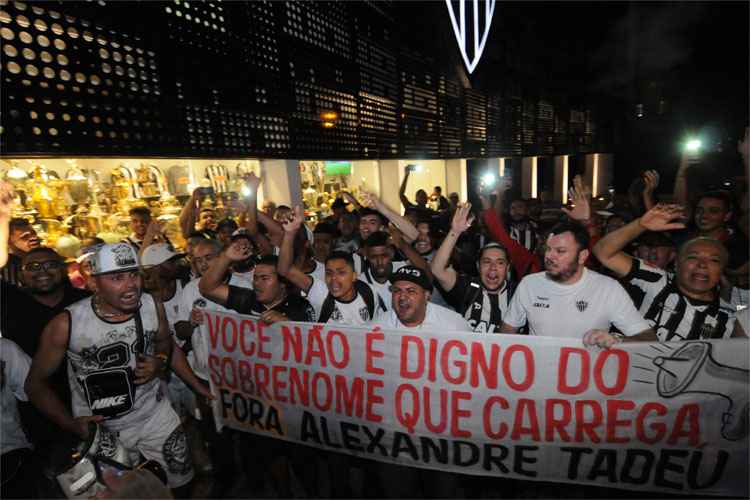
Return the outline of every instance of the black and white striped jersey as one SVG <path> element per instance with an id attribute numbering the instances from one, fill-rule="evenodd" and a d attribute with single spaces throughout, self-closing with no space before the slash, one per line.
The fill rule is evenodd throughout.
<path id="1" fill-rule="evenodd" d="M 534 251 L 537 243 L 537 239 L 536 232 L 537 228 L 535 224 L 530 221 L 525 224 L 525 226 L 522 230 L 519 226 L 511 223 L 509 226 L 509 234 L 511 238 L 526 248 L 527 250 Z"/>
<path id="2" fill-rule="evenodd" d="M 730 304 L 717 297 L 714 301 L 699 301 L 685 296 L 679 291 L 674 275 L 663 270 L 650 266 L 640 259 L 633 259 L 633 264 L 629 274 L 622 279 L 630 285 L 630 293 L 638 310 L 655 330 L 660 341 L 670 341 L 729 338 L 732 333 L 737 314 Z"/>
<path id="3" fill-rule="evenodd" d="M 503 322 L 503 318 L 509 306 L 512 290 L 506 281 L 501 290 L 493 293 L 485 290 L 479 279 L 459 273 L 453 288 L 449 293 L 451 305 L 468 321 L 475 333 L 499 333 Z"/>

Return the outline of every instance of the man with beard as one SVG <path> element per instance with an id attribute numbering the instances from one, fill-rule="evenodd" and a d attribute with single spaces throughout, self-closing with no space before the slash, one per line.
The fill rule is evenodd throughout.
<path id="1" fill-rule="evenodd" d="M 467 320 L 475 332 L 484 333 L 499 333 L 503 316 L 507 310 L 512 294 L 512 288 L 508 279 L 509 262 L 507 249 L 496 243 L 486 244 L 479 252 L 478 270 L 479 278 L 457 273 L 453 268 L 448 266 L 452 252 L 461 234 L 468 229 L 473 221 L 473 216 L 469 217 L 471 204 L 467 203 L 458 208 L 453 218 L 450 230 L 431 263 L 432 273 L 449 296 L 449 301 L 460 314 Z"/>
<path id="2" fill-rule="evenodd" d="M 22 261 L 24 255 L 33 249 L 41 246 L 41 242 L 36 232 L 28 220 L 21 218 L 14 218 L 10 220 L 8 230 L 8 249 L 9 253 L 7 262 L 1 270 L 0 279 L 9 284 L 18 286 L 20 282 L 20 277 Z"/>
<path id="3" fill-rule="evenodd" d="M 683 228 L 684 210 L 678 205 L 666 205 L 658 204 L 635 221 L 605 236 L 594 248 L 594 253 L 602 263 L 636 290 L 634 299 L 636 305 L 655 331 L 660 341 L 694 340 L 737 336 L 744 337 L 745 333 L 739 323 L 735 323 L 735 311 L 730 304 L 721 299 L 718 291 L 721 277 L 728 260 L 727 251 L 720 242 L 714 239 L 699 237 L 689 240 L 680 247 L 674 276 L 640 259 L 633 258 L 621 250 L 645 231 L 665 231 Z M 599 337 L 613 341 L 603 332 Z"/>
<path id="4" fill-rule="evenodd" d="M 22 290 L 3 283 L 2 331 L 3 336 L 15 342 L 31 359 L 38 350 L 42 332 L 49 321 L 70 305 L 90 295 L 87 291 L 76 289 L 70 283 L 66 274 L 63 258 L 50 248 L 38 247 L 28 252 L 22 260 L 21 273 Z M 28 434 L 38 454 L 44 455 L 59 439 L 61 430 L 29 403 L 23 403 L 18 405 Z M 50 376 L 50 384 L 54 392 L 67 408 L 70 408 L 71 395 L 65 366 L 62 366 Z"/>
<path id="5" fill-rule="evenodd" d="M 538 230 L 537 226 L 529 217 L 530 210 L 527 201 L 520 198 L 512 199 L 509 209 L 509 215 L 510 219 L 509 228 L 510 237 L 522 245 L 528 250 L 533 251 L 536 247 L 537 240 L 536 235 Z"/>
<path id="6" fill-rule="evenodd" d="M 159 462 L 167 474 L 169 486 L 175 488 L 187 486 L 193 475 L 191 459 L 179 418 L 161 392 L 158 375 L 168 366 L 172 345 L 165 314 L 160 302 L 148 293 L 143 294 L 137 251 L 125 242 L 100 246 L 91 260 L 91 279 L 94 295 L 77 302 L 55 317 L 43 331 L 40 347 L 33 360 L 25 388 L 31 402 L 63 429 L 84 439 L 89 436 L 89 422 L 98 422 L 108 430 L 119 434 L 119 439 L 127 449 Z M 48 381 L 67 355 L 73 406 L 72 415 L 53 391 Z"/>
<path id="7" fill-rule="evenodd" d="M 589 256 L 589 235 L 585 227 L 575 222 L 558 223 L 551 229 L 546 242 L 545 263 L 546 271 L 526 276 L 518 286 L 503 320 L 502 333 L 515 333 L 528 322 L 530 335 L 578 338 L 584 338 L 584 342 L 608 347 L 607 340 L 595 335 L 597 331 L 608 330 L 612 324 L 627 336 L 622 340 L 657 340 L 650 326 L 637 311 L 623 287 L 613 279 L 587 269 L 584 264 Z"/>

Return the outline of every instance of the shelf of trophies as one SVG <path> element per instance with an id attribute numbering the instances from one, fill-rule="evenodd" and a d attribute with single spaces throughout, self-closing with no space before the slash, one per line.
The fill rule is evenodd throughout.
<path id="1" fill-rule="evenodd" d="M 330 215 L 333 202 L 344 192 L 350 193 L 356 199 L 361 202 L 363 192 L 370 192 L 379 193 L 379 169 L 377 161 L 300 161 L 299 165 L 302 188 L 302 197 L 306 220 L 313 225 Z"/>
<path id="2" fill-rule="evenodd" d="M 217 219 L 237 216 L 240 206 L 237 202 L 242 195 L 243 177 L 251 172 L 260 173 L 258 160 L 221 160 L 101 159 L 92 158 L 78 159 L 4 159 L 0 160 L 1 177 L 14 186 L 16 195 L 13 216 L 26 218 L 31 221 L 45 245 L 55 248 L 66 258 L 75 257 L 82 241 L 95 236 L 107 242 L 117 242 L 131 234 L 129 210 L 140 205 L 149 207 L 153 216 L 163 222 L 166 235 L 176 247 L 183 248 L 185 243 L 179 228 L 179 214 L 185 202 L 195 188 L 202 187 L 212 194 L 204 198 L 204 206 L 212 206 L 217 211 Z"/>

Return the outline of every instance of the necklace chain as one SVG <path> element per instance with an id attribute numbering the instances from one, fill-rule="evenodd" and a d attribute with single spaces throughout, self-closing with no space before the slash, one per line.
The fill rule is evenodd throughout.
<path id="1" fill-rule="evenodd" d="M 104 318 L 111 318 L 130 315 L 133 313 L 109 313 L 102 311 L 100 303 L 100 299 L 96 295 L 92 301 L 96 314 Z M 138 309 L 141 305 L 141 302 L 139 300 Z"/>

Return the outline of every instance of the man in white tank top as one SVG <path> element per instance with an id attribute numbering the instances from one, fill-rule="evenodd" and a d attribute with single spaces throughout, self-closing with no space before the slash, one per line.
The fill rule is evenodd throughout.
<path id="1" fill-rule="evenodd" d="M 149 294 L 143 294 L 137 251 L 126 242 L 99 246 L 91 261 L 91 285 L 95 295 L 73 304 L 49 323 L 44 331 L 26 383 L 26 389 L 32 403 L 63 428 L 83 438 L 87 438 L 89 421 L 98 422 L 110 431 L 117 432 L 122 443 L 137 458 L 137 454 L 159 462 L 167 473 L 169 486 L 175 488 L 185 486 L 193 477 L 192 463 L 186 438 L 178 417 L 160 388 L 158 377 L 168 365 L 172 344 L 163 306 Z M 73 416 L 69 413 L 50 387 L 47 380 L 68 354 L 68 372 L 72 395 Z"/>

